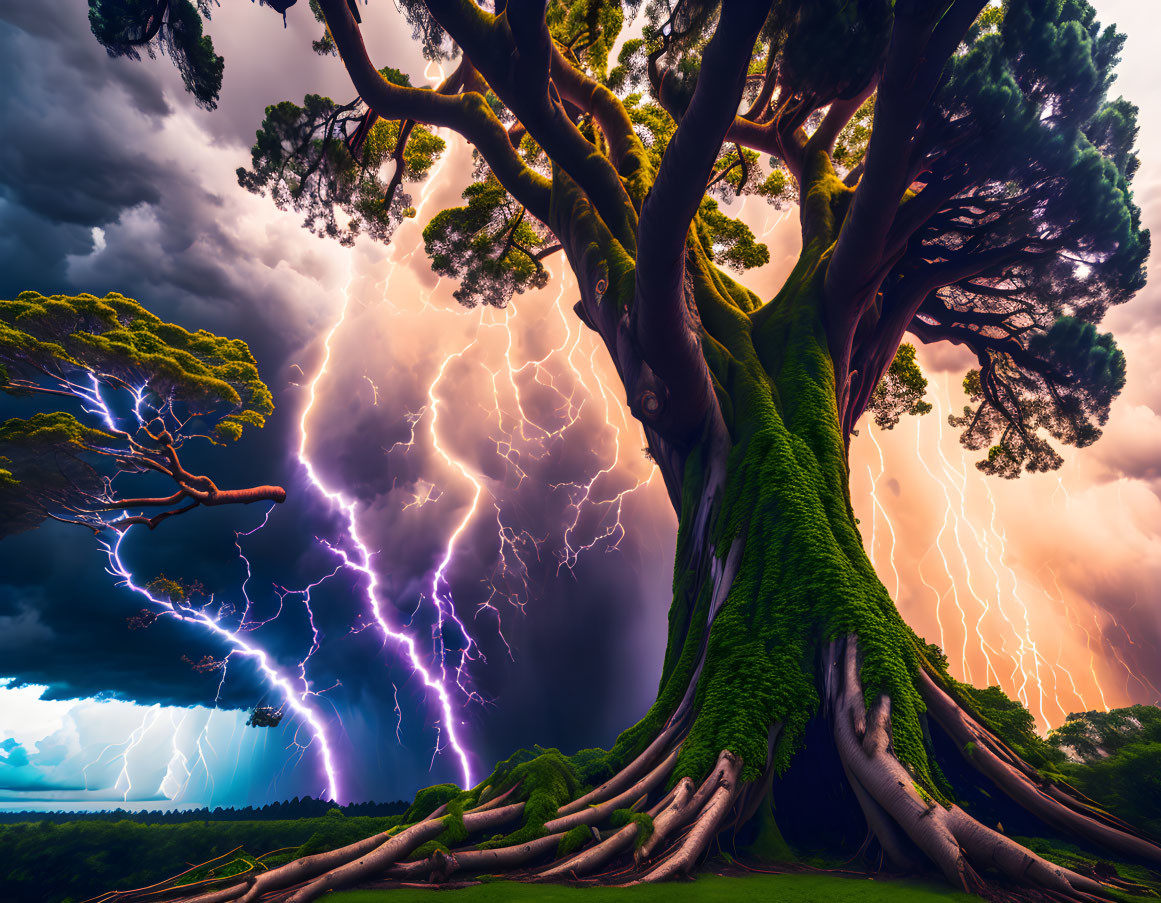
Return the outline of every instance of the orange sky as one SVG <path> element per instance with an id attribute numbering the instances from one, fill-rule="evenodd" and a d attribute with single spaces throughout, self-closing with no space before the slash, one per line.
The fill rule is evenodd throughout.
<path id="1" fill-rule="evenodd" d="M 1027 704 L 1043 728 L 1060 723 L 1071 711 L 1161 700 L 1159 597 L 1161 566 L 1161 382 L 1151 364 L 1161 347 L 1161 286 L 1155 253 L 1148 288 L 1106 320 L 1129 357 L 1128 386 L 1114 405 L 1105 437 L 1088 450 L 1066 450 L 1062 470 L 1008 481 L 984 477 L 973 466 L 978 456 L 961 448 L 946 415 L 965 404 L 959 381 L 972 362 L 959 347 L 920 347 L 919 359 L 930 378 L 933 413 L 883 433 L 864 421 L 852 446 L 852 491 L 868 550 L 908 622 L 924 637 L 945 647 L 954 674 L 977 684 L 997 683 Z M 509 312 L 463 311 L 451 296 L 451 285 L 434 277 L 420 246 L 424 220 L 441 207 L 455 204 L 472 167 L 467 149 L 453 141 L 439 172 L 426 184 L 419 219 L 402 224 L 388 249 L 358 247 L 352 257 L 349 291 L 356 307 L 335 340 L 338 360 L 329 390 L 335 394 L 318 428 L 340 434 L 352 398 L 371 404 L 385 385 L 409 395 L 411 413 L 429 410 L 417 432 L 430 453 L 410 484 L 368 501 L 366 517 L 383 536 L 464 517 L 475 505 L 480 519 L 518 478 L 520 455 L 536 454 L 536 427 L 520 427 L 522 419 L 556 428 L 575 415 L 589 454 L 581 468 L 597 502 L 578 512 L 575 545 L 591 541 L 616 522 L 618 494 L 650 478 L 639 427 L 626 419 L 621 392 L 606 356 L 569 311 L 578 294 L 560 259 L 549 262 L 553 277 L 546 289 L 517 297 Z M 1134 185 L 1147 224 L 1161 220 L 1161 95 L 1153 87 L 1159 72 L 1150 37 L 1154 17 L 1142 3 L 1100 0 L 1097 14 L 1130 34 L 1115 88 L 1140 105 L 1142 164 Z M 627 530 L 648 534 L 658 551 L 642 563 L 643 592 L 660 608 L 668 590 L 664 548 L 675 524 L 657 477 L 626 499 L 622 520 Z M 798 252 L 795 210 L 776 211 L 753 197 L 736 209 L 771 246 L 771 263 L 742 277 L 761 297 L 772 297 Z"/>

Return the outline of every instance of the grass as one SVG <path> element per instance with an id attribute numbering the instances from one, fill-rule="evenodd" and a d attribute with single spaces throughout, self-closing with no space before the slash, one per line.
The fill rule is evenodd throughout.
<path id="1" fill-rule="evenodd" d="M 934 884 L 908 881 L 891 881 L 823 874 L 757 874 L 738 877 L 703 875 L 690 882 L 647 885 L 631 888 L 595 887 L 582 888 L 508 882 L 491 882 L 456 890 L 434 890 L 403 888 L 384 890 L 357 890 L 335 894 L 327 899 L 336 903 L 472 903 L 652 903 L 765 903 L 772 900 L 782 903 L 951 903 L 978 903 L 979 898 Z"/>

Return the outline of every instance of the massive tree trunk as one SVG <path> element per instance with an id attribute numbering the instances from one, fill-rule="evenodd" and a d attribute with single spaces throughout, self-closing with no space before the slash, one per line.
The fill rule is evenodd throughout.
<path id="1" fill-rule="evenodd" d="M 717 400 L 691 439 L 679 446 L 648 425 L 651 446 L 666 475 L 680 519 L 668 644 L 656 702 L 640 723 L 623 733 L 606 760 L 607 780 L 588 792 L 546 790 L 544 775 L 573 768 L 562 759 L 505 770 L 410 826 L 190 898 L 202 902 L 279 899 L 305 903 L 330 890 L 353 885 L 469 880 L 473 874 L 506 874 L 527 880 L 650 882 L 690 873 L 719 842 L 757 853 L 826 847 L 896 871 L 938 870 L 955 886 L 997 898 L 1092 900 L 1109 896 L 1109 886 L 1041 859 L 958 805 L 966 785 L 978 786 L 993 798 L 984 819 L 1023 810 L 1046 831 L 1133 859 L 1161 864 L 1161 848 L 1027 765 L 956 701 L 954 689 L 901 618 L 863 549 L 849 495 L 846 435 L 840 424 L 836 379 L 819 300 L 820 257 L 808 249 L 778 298 L 755 313 L 733 317 L 719 301 L 736 288 L 707 266 L 692 246 L 693 300 Z M 649 383 L 649 367 L 632 358 L 620 342 L 631 406 Z M 611 279 L 604 260 L 594 284 L 604 309 L 626 309 L 605 295 Z M 615 822 L 619 809 L 639 814 Z"/>

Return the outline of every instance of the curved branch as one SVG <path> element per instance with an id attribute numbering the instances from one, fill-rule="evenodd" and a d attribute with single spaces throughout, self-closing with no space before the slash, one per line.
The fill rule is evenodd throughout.
<path id="1" fill-rule="evenodd" d="M 633 327 L 644 358 L 669 391 L 686 408 L 677 429 L 691 429 L 700 423 L 715 400 L 686 296 L 685 263 L 688 230 L 703 198 L 706 184 L 742 94 L 750 53 L 738 53 L 738 47 L 751 48 L 766 18 L 768 4 L 726 0 L 716 30 L 707 47 L 693 97 L 665 151 L 653 186 L 641 209 L 633 311 Z"/>
<path id="2" fill-rule="evenodd" d="M 500 98 L 554 163 L 579 185 L 613 235 L 630 254 L 636 250 L 636 211 L 612 163 L 593 147 L 569 117 L 550 81 L 552 42 L 545 20 L 543 0 L 511 0 L 499 15 L 491 15 L 469 0 L 427 0 L 427 7 Z"/>
<path id="3" fill-rule="evenodd" d="M 811 135 L 806 143 L 803 156 L 808 157 L 819 150 L 830 154 L 839 134 L 862 105 L 876 89 L 878 81 L 877 76 L 872 78 L 864 88 L 853 97 L 833 101 L 823 118 L 819 126 Z"/>
<path id="4" fill-rule="evenodd" d="M 380 75 L 370 60 L 359 28 L 346 0 L 318 0 L 345 67 L 356 89 L 365 102 L 383 118 L 404 120 L 409 119 L 435 126 L 449 128 L 464 136 L 480 153 L 506 190 L 543 222 L 549 219 L 550 186 L 548 181 L 525 165 L 510 142 L 506 131 L 480 94 L 445 96 L 434 91 L 393 85 Z"/>
<path id="5" fill-rule="evenodd" d="M 569 63 L 554 42 L 551 47 L 550 64 L 551 78 L 561 97 L 592 116 L 608 141 L 610 157 L 622 177 L 631 178 L 647 157 L 643 146 L 621 101 L 612 91 Z"/>
<path id="6" fill-rule="evenodd" d="M 885 256 L 889 231 L 911 179 L 913 140 L 923 111 L 931 100 L 944 65 L 984 6 L 987 0 L 948 0 L 935 4 L 909 4 L 910 9 L 897 8 L 887 58 L 877 94 L 873 129 L 864 160 L 864 177 L 859 180 L 832 255 L 825 282 L 826 304 L 839 342 L 847 343 L 861 312 L 852 308 L 852 302 L 877 288 L 877 275 Z"/>

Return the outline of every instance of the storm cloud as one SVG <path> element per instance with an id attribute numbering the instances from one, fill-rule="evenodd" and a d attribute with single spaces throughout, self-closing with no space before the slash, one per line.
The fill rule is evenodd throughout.
<path id="1" fill-rule="evenodd" d="M 235 185 L 265 104 L 315 91 L 346 100 L 352 91 L 339 62 L 306 51 L 318 28 L 300 3 L 283 22 L 267 8 L 234 0 L 215 11 L 210 31 L 227 64 L 220 110 L 197 110 L 166 59 L 111 60 L 89 34 L 83 4 L 50 0 L 0 9 L 0 122 L 0 298 L 22 291 L 126 293 L 167 319 L 247 340 L 276 398 L 268 427 L 230 449 L 205 449 L 194 462 L 224 484 L 282 483 L 290 495 L 259 531 L 266 509 L 200 511 L 124 542 L 124 561 L 142 581 L 161 574 L 201 581 L 219 605 L 250 606 L 252 623 L 279 617 L 247 635 L 294 676 L 316 629 L 321 643 L 307 665 L 312 700 L 332 730 L 351 799 L 404 797 L 424 784 L 460 776 L 451 756 L 431 756 L 437 740 L 446 742 L 437 702 L 370 622 L 364 576 L 342 569 L 312 590 L 310 613 L 297 591 L 333 573 L 340 560 L 321 540 L 351 554 L 343 514 L 318 493 L 297 461 L 299 421 L 332 324 L 344 309 L 308 421 L 307 451 L 322 480 L 352 500 L 389 620 L 410 630 L 432 669 L 433 578 L 475 640 L 464 683 L 483 703 L 456 691 L 454 712 L 480 775 L 515 747 L 538 743 L 571 749 L 609 742 L 653 700 L 664 646 L 675 520 L 602 351 L 570 313 L 578 289 L 556 258 L 547 288 L 517 298 L 509 311 L 463 311 L 425 261 L 421 237 L 424 218 L 457 200 L 473 169 L 469 149 L 451 137 L 437 177 L 416 196 L 421 216 L 400 226 L 390 247 L 342 248 L 306 234 L 298 219 Z M 1109 319 L 1130 359 L 1129 383 L 1098 445 L 1070 456 L 1061 474 L 982 484 L 938 413 L 881 435 L 883 464 L 865 429 L 853 445 L 853 492 L 866 537 L 889 589 L 899 572 L 899 607 L 921 633 L 947 647 L 955 673 L 1022 692 L 1016 634 L 976 613 L 989 592 L 1009 607 L 1020 593 L 1045 662 L 1074 670 L 1078 694 L 1054 676 L 1060 706 L 1154 700 L 1159 626 L 1161 382 L 1149 362 L 1161 351 L 1161 300 L 1154 261 L 1149 289 Z M 244 657 L 232 657 L 225 681 L 182 660 L 224 659 L 229 648 L 179 618 L 131 631 L 127 621 L 145 605 L 106 573 L 106 558 L 86 533 L 53 524 L 0 545 L 0 676 L 47 686 L 49 699 L 111 696 L 140 703 L 244 709 L 278 701 Z M 1142 106 L 1144 158 L 1137 189 L 1148 221 L 1161 217 L 1161 98 L 1149 92 L 1148 14 L 1126 3 L 1102 2 L 1097 11 L 1129 30 L 1122 89 Z M 769 298 L 797 255 L 796 210 L 771 210 L 750 199 L 741 213 L 771 245 L 771 264 L 745 275 L 748 286 Z M 416 53 L 392 3 L 365 8 L 374 59 L 402 67 L 417 85 L 439 77 Z M 1001 539 L 963 553 L 943 577 L 935 540 L 950 542 L 944 486 L 959 485 L 971 525 L 989 524 L 994 500 Z M 958 348 L 920 351 L 947 414 L 967 362 Z M 948 456 L 951 475 L 928 479 L 915 462 L 917 443 Z M 317 760 L 309 752 L 287 758 L 310 779 L 269 793 L 317 786 Z M 952 582 L 977 606 L 962 618 L 952 607 Z M 995 664 L 984 663 L 979 630 L 994 631 Z M 1013 577 L 992 575 L 988 555 L 1000 552 Z M 1058 721 L 1062 712 L 1031 694 L 1034 709 Z M 294 732 L 288 721 L 270 746 L 281 750 Z M 16 400 L 1 400 L 3 417 L 26 412 Z M 889 556 L 885 516 L 896 533 Z M 255 752 L 254 769 L 272 767 Z"/>

